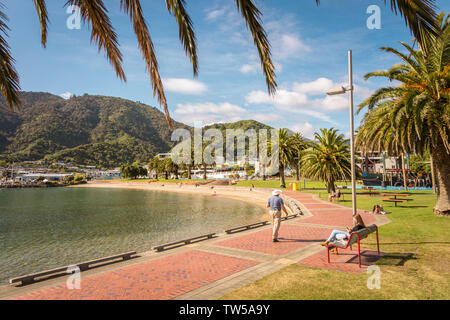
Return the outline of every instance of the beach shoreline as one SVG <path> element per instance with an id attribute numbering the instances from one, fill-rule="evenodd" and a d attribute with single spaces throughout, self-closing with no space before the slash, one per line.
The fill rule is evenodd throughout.
<path id="1" fill-rule="evenodd" d="M 251 192 L 249 187 L 223 186 L 216 186 L 202 185 L 198 186 L 186 184 L 181 185 L 177 183 L 141 182 L 99 181 L 91 181 L 86 184 L 73 186 L 69 186 L 69 188 L 97 188 L 128 189 L 132 189 L 152 191 L 159 191 L 194 194 L 208 196 L 215 196 L 244 201 L 265 208 L 267 201 L 271 191 L 267 189 L 253 189 Z"/>

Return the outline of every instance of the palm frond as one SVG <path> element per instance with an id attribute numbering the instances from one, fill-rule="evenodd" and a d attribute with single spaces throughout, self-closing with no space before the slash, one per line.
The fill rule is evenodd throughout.
<path id="1" fill-rule="evenodd" d="M 6 100 L 11 111 L 16 109 L 20 110 L 21 104 L 19 97 L 20 89 L 19 78 L 14 65 L 14 60 L 10 52 L 10 48 L 6 40 L 8 36 L 9 27 L 7 26 L 8 18 L 3 11 L 4 6 L 0 2 L 0 89 Z"/>
<path id="2" fill-rule="evenodd" d="M 163 106 L 166 119 L 170 129 L 173 130 L 173 124 L 169 112 L 161 78 L 159 72 L 158 64 L 150 34 L 145 20 L 139 0 L 121 0 L 121 7 L 130 17 L 132 21 L 134 30 L 137 37 L 139 46 L 146 64 L 146 68 L 150 75 L 151 81 L 153 88 L 153 95 L 157 97 L 159 103 Z"/>
<path id="3" fill-rule="evenodd" d="M 47 27 L 49 19 L 48 16 L 45 0 L 34 0 L 34 3 L 36 8 L 40 23 L 41 35 L 41 43 L 44 48 L 46 47 L 47 39 Z"/>
<path id="4" fill-rule="evenodd" d="M 176 19 L 179 27 L 179 37 L 184 47 L 186 53 L 189 57 L 192 63 L 194 76 L 197 76 L 198 72 L 198 61 L 196 45 L 196 38 L 191 19 L 185 9 L 185 0 L 166 0 L 166 4 L 169 11 Z"/>
<path id="5" fill-rule="evenodd" d="M 126 77 L 122 67 L 122 55 L 120 51 L 117 37 L 108 15 L 108 11 L 105 6 L 102 0 L 68 0 L 65 6 L 74 5 L 80 7 L 82 21 L 91 25 L 92 28 L 91 33 L 91 41 L 97 44 L 99 52 L 103 48 L 106 54 L 108 60 L 113 66 L 115 68 L 116 74 L 121 80 L 126 81 Z"/>
<path id="6" fill-rule="evenodd" d="M 391 10 L 396 14 L 400 14 L 404 19 L 406 24 L 423 50 L 427 52 L 427 38 L 431 35 L 435 36 L 439 34 L 439 29 L 440 27 L 437 22 L 437 18 L 435 0 L 390 0 Z M 387 0 L 383 1 L 387 4 Z"/>
<path id="7" fill-rule="evenodd" d="M 271 59 L 271 51 L 269 42 L 265 31 L 262 25 L 261 17 L 262 13 L 260 11 L 254 4 L 252 0 L 236 0 L 236 4 L 246 22 L 247 27 L 250 31 L 258 51 L 263 71 L 266 77 L 266 82 L 268 89 L 268 93 L 271 95 L 275 93 L 277 86 L 275 79 L 275 75 L 274 66 Z"/>

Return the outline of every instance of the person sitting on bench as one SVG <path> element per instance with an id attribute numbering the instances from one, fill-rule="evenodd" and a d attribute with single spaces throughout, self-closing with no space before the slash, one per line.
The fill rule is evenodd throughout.
<path id="1" fill-rule="evenodd" d="M 331 202 L 334 200 L 332 199 L 339 199 L 341 196 L 341 192 L 339 188 L 336 192 L 332 192 L 329 197 L 328 201 Z"/>
<path id="2" fill-rule="evenodd" d="M 353 225 L 351 228 L 347 227 L 346 230 L 348 231 L 337 230 L 333 230 L 327 240 L 320 245 L 324 246 L 327 246 L 331 242 L 343 240 L 348 240 L 350 236 L 351 233 L 366 228 L 366 226 L 360 214 L 356 214 L 353 218 Z M 337 248 L 333 248 L 332 254 L 333 253 L 337 254 Z"/>

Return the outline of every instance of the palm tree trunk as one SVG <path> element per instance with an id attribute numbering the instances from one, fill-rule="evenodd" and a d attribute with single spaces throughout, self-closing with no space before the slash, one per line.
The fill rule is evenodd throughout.
<path id="1" fill-rule="evenodd" d="M 207 180 L 207 166 L 205 163 L 203 166 L 203 179 L 206 180 Z"/>
<path id="2" fill-rule="evenodd" d="M 191 179 L 191 165 L 188 165 L 187 167 L 188 171 L 188 176 L 187 174 L 188 179 Z"/>
<path id="3" fill-rule="evenodd" d="M 435 169 L 434 164 L 433 157 L 431 154 L 430 159 L 431 174 L 432 186 L 433 193 L 436 193 L 436 182 Z"/>
<path id="4" fill-rule="evenodd" d="M 434 210 L 434 214 L 438 216 L 450 216 L 450 165 L 449 167 L 450 159 L 450 153 L 446 150 L 444 145 L 440 138 L 436 146 L 432 148 L 432 157 L 435 168 L 436 179 L 436 183 L 439 189 L 437 202 Z"/>
<path id="5" fill-rule="evenodd" d="M 331 193 L 336 191 L 335 189 L 335 185 L 334 180 L 331 180 L 327 182 L 327 190 L 330 195 Z"/>
<path id="6" fill-rule="evenodd" d="M 280 176 L 280 187 L 282 188 L 286 188 L 285 177 L 284 170 L 284 166 L 280 164 L 279 172 Z"/>
<path id="7" fill-rule="evenodd" d="M 405 156 L 403 153 L 401 157 L 402 161 L 402 166 L 403 180 L 405 191 L 409 190 L 408 189 L 406 175 L 405 160 Z"/>
<path id="8" fill-rule="evenodd" d="M 299 183 L 300 181 L 300 167 L 298 163 L 297 162 L 296 169 L 296 179 Z"/>

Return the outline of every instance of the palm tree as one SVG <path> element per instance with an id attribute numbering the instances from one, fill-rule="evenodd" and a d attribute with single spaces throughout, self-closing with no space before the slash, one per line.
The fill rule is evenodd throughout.
<path id="1" fill-rule="evenodd" d="M 290 165 L 291 167 L 295 167 L 296 171 L 296 180 L 300 182 L 300 169 L 301 163 L 300 161 L 303 153 L 308 147 L 309 149 L 309 144 L 301 134 L 302 133 L 294 133 L 291 137 L 293 145 L 294 150 L 294 154 L 292 159 L 291 160 Z"/>
<path id="2" fill-rule="evenodd" d="M 445 18 L 442 12 L 437 21 L 441 25 L 440 36 L 430 38 L 427 52 L 421 49 L 415 50 L 407 44 L 401 43 L 409 54 L 404 54 L 392 48 L 385 47 L 381 49 L 394 54 L 402 60 L 401 64 L 394 65 L 390 70 L 373 72 L 366 75 L 366 79 L 373 77 L 385 77 L 399 82 L 399 86 L 381 88 L 359 106 L 358 112 L 367 107 L 368 111 L 364 116 L 362 125 L 358 133 L 356 141 L 358 148 L 368 150 L 381 150 L 396 155 L 406 153 L 422 155 L 429 151 L 436 170 L 436 178 L 439 188 L 439 195 L 434 211 L 436 215 L 450 215 L 450 209 L 450 114 L 450 39 L 449 16 Z"/>
<path id="3" fill-rule="evenodd" d="M 280 186 L 282 188 L 286 188 L 285 177 L 285 169 L 292 161 L 296 156 L 295 144 L 293 140 L 292 135 L 291 137 L 286 129 L 279 129 L 279 164 Z"/>
<path id="4" fill-rule="evenodd" d="M 310 178 L 320 180 L 326 183 L 328 192 L 330 193 L 336 190 L 335 182 L 337 181 L 351 178 L 351 166 L 349 140 L 344 138 L 344 134 L 337 134 L 338 130 L 333 128 L 329 129 L 320 129 L 321 133 L 314 133 L 315 141 L 311 147 L 305 150 L 301 162 L 304 174 Z"/>
<path id="5" fill-rule="evenodd" d="M 155 173 L 156 177 L 157 180 L 160 172 L 160 163 L 161 161 L 159 157 L 157 156 L 156 156 L 149 161 L 148 166 L 149 171 L 152 172 L 152 171 Z"/>
<path id="6" fill-rule="evenodd" d="M 121 80 L 126 81 L 125 73 L 122 67 L 122 56 L 119 46 L 117 35 L 111 23 L 108 12 L 103 0 L 67 0 L 66 6 L 77 5 L 80 9 L 82 21 L 91 26 L 91 41 L 97 45 L 99 50 L 103 49 L 116 74 Z M 130 18 L 150 79 L 154 95 L 163 107 L 169 128 L 173 128 L 162 83 L 157 60 L 152 40 L 144 16 L 140 0 L 120 0 L 121 8 Z M 262 25 L 262 13 L 255 5 L 253 0 L 235 0 L 236 6 L 243 17 L 257 47 L 262 68 L 266 78 L 266 82 L 269 94 L 274 94 L 277 87 L 269 42 L 265 31 Z M 405 18 L 405 22 L 420 44 L 425 44 L 424 34 L 436 34 L 437 28 L 435 24 L 435 0 L 390 0 L 391 10 Z M 11 55 L 9 46 L 6 40 L 8 29 L 7 23 L 8 19 L 4 11 L 4 7 L 0 1 L 0 89 L 7 101 L 11 111 L 20 110 L 21 105 L 19 97 L 20 87 L 18 74 L 14 66 L 14 59 Z M 176 19 L 179 29 L 179 38 L 192 64 L 194 77 L 198 72 L 198 64 L 196 38 L 191 19 L 186 10 L 186 0 L 165 0 L 168 11 Z M 49 19 L 45 0 L 34 0 L 35 7 L 40 21 L 41 35 L 41 44 L 45 49 L 47 41 L 47 27 Z M 319 6 L 320 0 L 315 0 Z"/>

